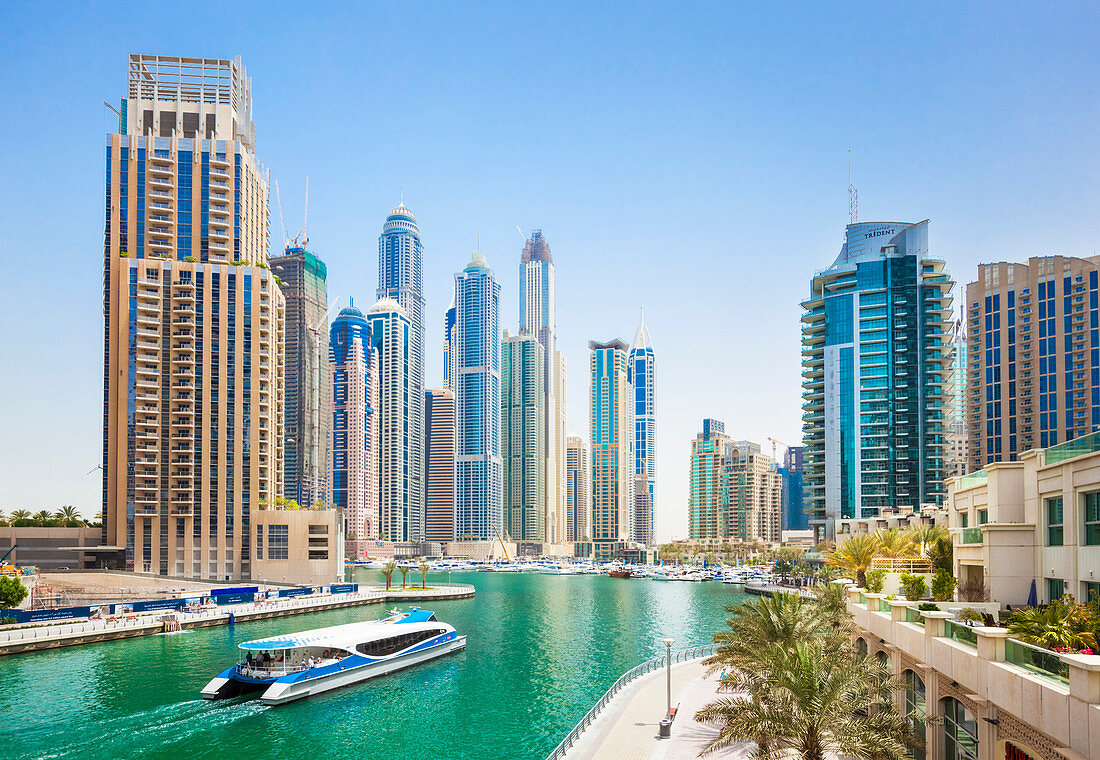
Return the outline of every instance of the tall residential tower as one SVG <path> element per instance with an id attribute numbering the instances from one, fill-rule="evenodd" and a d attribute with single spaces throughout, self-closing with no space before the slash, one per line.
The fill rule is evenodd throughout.
<path id="1" fill-rule="evenodd" d="M 501 450 L 503 462 L 503 503 L 505 534 L 511 541 L 543 543 L 547 540 L 546 416 L 544 412 L 545 396 L 543 349 L 538 340 L 531 334 L 511 335 L 505 330 L 501 346 Z"/>
<path id="2" fill-rule="evenodd" d="M 872 517 L 885 507 L 910 507 L 917 512 L 925 504 L 941 504 L 944 496 L 945 458 L 945 420 L 950 416 L 952 293 L 953 283 L 942 262 L 929 254 L 928 221 L 918 223 L 876 222 L 848 224 L 843 249 L 831 266 L 812 277 L 810 297 L 802 304 L 803 407 L 805 454 L 805 499 L 811 515 L 810 524 L 826 537 L 834 537 L 836 519 Z"/>
<path id="3" fill-rule="evenodd" d="M 393 299 L 383 298 L 369 308 L 366 317 L 371 327 L 370 333 L 372 350 L 377 353 L 376 371 L 379 399 L 378 409 L 380 538 L 392 541 L 413 541 L 413 501 L 411 475 L 414 444 L 412 432 L 411 366 L 410 325 L 404 309 Z"/>
<path id="4" fill-rule="evenodd" d="M 588 449 L 582 438 L 575 434 L 570 434 L 566 440 L 566 501 L 567 509 L 566 542 L 583 542 L 591 538 L 590 523 L 589 489 L 591 481 L 591 474 L 588 458 Z"/>
<path id="5" fill-rule="evenodd" d="M 119 130 L 106 138 L 104 273 L 103 544 L 124 547 L 127 567 L 156 574 L 216 580 L 250 579 L 252 572 L 252 518 L 254 511 L 283 494 L 284 297 L 268 267 L 268 184 L 256 157 L 250 80 L 239 60 L 130 55 L 128 92 L 121 102 Z"/>
<path id="6" fill-rule="evenodd" d="M 605 560 L 619 555 L 633 536 L 634 498 L 634 394 L 628 378 L 628 346 L 621 339 L 603 343 L 590 340 L 590 387 L 591 509 L 593 552 L 595 559 Z"/>
<path id="7" fill-rule="evenodd" d="M 455 401 L 453 391 L 448 389 L 428 389 L 425 393 L 425 460 L 426 506 L 425 541 L 446 543 L 454 540 L 455 458 Z"/>
<path id="8" fill-rule="evenodd" d="M 502 530 L 502 468 L 500 429 L 501 394 L 501 340 L 499 322 L 500 286 L 482 253 L 476 250 L 466 268 L 455 276 L 456 335 L 455 342 L 455 403 L 456 425 L 455 540 L 492 541 Z"/>
<path id="9" fill-rule="evenodd" d="M 634 472 L 636 476 L 635 488 L 644 487 L 646 497 L 638 503 L 633 540 L 644 545 L 651 545 L 653 541 L 655 502 L 654 496 L 656 467 L 655 446 L 655 356 L 648 331 L 644 324 L 644 310 L 629 354 L 628 377 L 633 389 L 634 397 Z"/>
<path id="10" fill-rule="evenodd" d="M 303 247 L 288 247 L 283 255 L 269 259 L 270 269 L 281 281 L 280 287 L 286 299 L 284 495 L 307 507 L 318 500 L 331 501 L 331 489 L 328 474 L 332 436 L 332 389 L 328 374 L 327 270 L 323 261 Z"/>
<path id="11" fill-rule="evenodd" d="M 423 539 L 424 521 L 424 432 L 423 423 L 424 387 L 424 319 L 425 301 L 423 293 L 423 248 L 417 223 L 411 211 L 405 207 L 402 199 L 401 203 L 391 211 L 385 222 L 379 241 L 379 282 L 377 298 L 395 300 L 404 311 L 409 323 L 408 354 L 408 390 L 409 442 L 408 477 L 409 497 L 406 540 L 418 541 Z"/>

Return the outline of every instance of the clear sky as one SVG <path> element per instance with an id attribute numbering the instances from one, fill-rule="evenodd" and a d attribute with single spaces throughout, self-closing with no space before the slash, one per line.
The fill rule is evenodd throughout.
<path id="1" fill-rule="evenodd" d="M 632 338 L 643 304 L 657 356 L 658 536 L 685 534 L 689 444 L 704 416 L 721 418 L 736 438 L 801 441 L 799 315 L 810 275 L 836 258 L 847 217 L 847 149 L 851 147 L 861 220 L 931 221 L 931 246 L 961 283 L 973 278 L 977 262 L 1050 254 L 1091 255 L 1100 246 L 1098 9 L 1094 4 L 918 3 L 552 3 L 120 3 L 6 5 L 0 60 L 0 213 L 4 242 L 0 312 L 0 510 L 53 508 L 70 502 L 88 515 L 99 511 L 101 461 L 103 145 L 115 119 L 103 105 L 125 95 L 127 53 L 242 58 L 252 78 L 259 158 L 279 182 L 287 227 L 299 229 L 308 174 L 310 245 L 329 265 L 329 293 L 370 305 L 377 282 L 377 235 L 401 190 L 419 222 L 425 247 L 428 385 L 441 384 L 441 323 L 456 272 L 466 264 L 477 237 L 503 285 L 502 327 L 517 329 L 520 228 L 543 228 L 557 265 L 559 341 L 569 364 L 569 425 L 587 438 L 588 339 Z M 272 244 L 281 244 L 277 208 L 272 208 Z"/>

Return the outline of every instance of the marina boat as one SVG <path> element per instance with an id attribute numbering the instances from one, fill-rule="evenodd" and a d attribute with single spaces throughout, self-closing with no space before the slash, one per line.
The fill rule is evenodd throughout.
<path id="1" fill-rule="evenodd" d="M 626 567 L 619 568 L 608 568 L 607 573 L 610 577 L 617 578 L 629 578 L 633 577 L 634 573 L 633 569 Z"/>
<path id="2" fill-rule="evenodd" d="M 262 689 L 261 702 L 270 705 L 281 704 L 383 675 L 464 649 L 467 637 L 458 635 L 453 627 L 436 619 L 433 612 L 414 608 L 406 612 L 395 611 L 391 616 L 381 620 L 354 623 L 249 641 L 239 645 L 239 661 L 213 678 L 201 692 L 205 699 L 220 699 Z"/>

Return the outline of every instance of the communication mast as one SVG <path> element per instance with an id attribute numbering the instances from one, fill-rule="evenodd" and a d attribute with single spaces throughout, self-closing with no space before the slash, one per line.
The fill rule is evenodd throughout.
<path id="1" fill-rule="evenodd" d="M 858 222 L 858 192 L 852 183 L 851 176 L 851 150 L 849 147 L 848 152 L 848 175 L 849 183 L 848 187 L 849 205 L 849 223 L 854 224 Z"/>

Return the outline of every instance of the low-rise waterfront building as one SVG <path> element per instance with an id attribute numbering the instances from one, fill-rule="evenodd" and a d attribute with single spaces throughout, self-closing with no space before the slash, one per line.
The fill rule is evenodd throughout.
<path id="1" fill-rule="evenodd" d="M 854 637 L 857 650 L 886 662 L 903 684 L 896 696 L 896 706 L 910 721 L 921 742 L 911 755 L 922 760 L 1077 760 L 1100 757 L 1100 656 L 1057 653 L 1028 645 L 1009 637 L 1006 629 L 997 627 L 969 627 L 953 619 L 954 611 L 918 611 L 913 603 L 849 588 L 847 605 L 856 626 Z M 968 606 L 963 602 L 946 608 Z"/>
<path id="2" fill-rule="evenodd" d="M 994 599 L 1013 606 L 1036 602 L 1045 603 L 1069 593 L 1084 601 L 1100 596 L 1100 434 L 1091 434 L 1057 446 L 1021 453 L 1019 461 L 994 463 L 972 474 L 949 480 L 949 524 L 954 546 L 955 573 L 961 584 L 982 584 Z"/>
<path id="3" fill-rule="evenodd" d="M 335 508 L 290 510 L 266 508 L 255 511 L 252 516 L 255 558 L 252 563 L 253 572 L 251 580 L 306 585 L 322 585 L 343 580 L 344 539 L 341 510 Z"/>
<path id="4" fill-rule="evenodd" d="M 106 547 L 101 545 L 101 527 L 24 527 L 0 526 L 0 556 L 8 554 L 3 563 L 23 567 L 33 567 L 43 571 L 66 569 L 88 569 L 104 567 L 112 569 L 125 569 L 125 546 Z"/>

